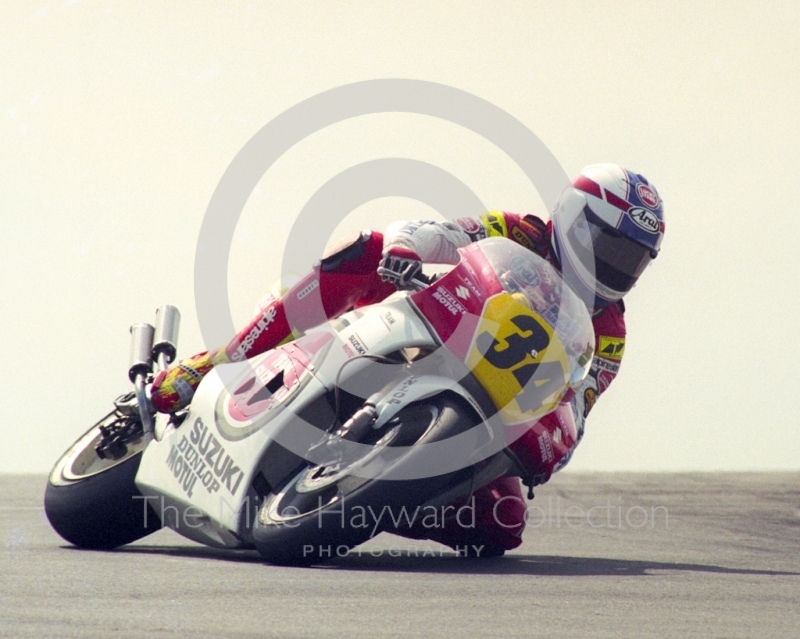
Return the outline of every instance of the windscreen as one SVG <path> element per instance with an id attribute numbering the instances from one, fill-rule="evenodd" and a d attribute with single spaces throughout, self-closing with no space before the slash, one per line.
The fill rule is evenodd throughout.
<path id="1" fill-rule="evenodd" d="M 478 243 L 504 289 L 518 299 L 525 300 L 526 305 L 550 324 L 566 349 L 569 360 L 572 385 L 579 383 L 588 372 L 594 348 L 594 331 L 588 311 L 583 303 L 564 281 L 559 272 L 543 258 L 513 241 L 503 238 L 487 238 Z"/>

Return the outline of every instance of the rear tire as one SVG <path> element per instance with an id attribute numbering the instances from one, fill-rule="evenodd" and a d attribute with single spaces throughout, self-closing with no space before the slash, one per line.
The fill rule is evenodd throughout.
<path id="1" fill-rule="evenodd" d="M 111 413 L 85 433 L 57 462 L 50 475 L 44 498 L 45 513 L 53 528 L 64 540 L 78 547 L 90 549 L 110 549 L 135 541 L 161 528 L 161 522 L 153 509 L 146 504 L 134 481 L 140 464 L 144 445 L 143 439 L 129 443 L 125 455 L 117 460 L 102 460 L 93 449 L 100 437 L 99 426 L 116 419 L 115 413 Z"/>

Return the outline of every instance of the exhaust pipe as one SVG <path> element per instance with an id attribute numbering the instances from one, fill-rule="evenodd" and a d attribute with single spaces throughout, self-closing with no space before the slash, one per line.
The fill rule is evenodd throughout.
<path id="1" fill-rule="evenodd" d="M 131 337 L 131 349 L 129 373 L 129 380 L 134 383 L 139 412 L 143 428 L 146 445 L 154 439 L 154 425 L 146 392 L 145 385 L 147 377 L 153 370 L 153 360 L 157 361 L 158 369 L 163 370 L 174 360 L 177 352 L 177 343 L 180 321 L 180 313 L 175 306 L 165 305 L 156 309 L 156 327 L 146 323 L 135 324 L 130 327 Z"/>
<path id="2" fill-rule="evenodd" d="M 131 339 L 130 365 L 129 370 L 129 378 L 131 382 L 135 382 L 137 376 L 145 376 L 151 372 L 153 363 L 151 355 L 153 345 L 154 329 L 152 325 L 145 323 L 134 324 L 130 327 Z"/>
<path id="3" fill-rule="evenodd" d="M 131 325 L 131 364 L 129 370 L 129 379 L 134 383 L 140 416 L 142 423 L 146 446 L 154 438 L 154 425 L 150 414 L 145 391 L 145 378 L 152 370 L 153 363 L 151 355 L 153 347 L 154 328 L 151 324 L 142 323 Z"/>
<path id="4" fill-rule="evenodd" d="M 156 321 L 154 341 L 152 348 L 151 356 L 158 364 L 159 369 L 164 369 L 175 359 L 177 352 L 177 345 L 180 323 L 180 312 L 176 307 L 169 305 L 160 306 L 156 311 Z"/>

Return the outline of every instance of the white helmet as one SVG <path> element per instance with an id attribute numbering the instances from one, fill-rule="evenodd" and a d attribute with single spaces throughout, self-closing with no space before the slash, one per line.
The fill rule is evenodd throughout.
<path id="1" fill-rule="evenodd" d="M 582 298 L 591 311 L 619 300 L 631 289 L 650 261 L 657 256 L 664 233 L 663 203 L 656 190 L 643 176 L 613 164 L 588 165 L 562 194 L 552 213 L 553 243 L 565 278 Z"/>

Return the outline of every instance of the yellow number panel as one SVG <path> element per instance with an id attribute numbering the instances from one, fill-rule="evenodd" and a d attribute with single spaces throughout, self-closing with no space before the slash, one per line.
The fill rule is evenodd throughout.
<path id="1" fill-rule="evenodd" d="M 560 340 L 543 318 L 508 293 L 500 293 L 487 301 L 467 359 L 467 364 L 488 393 L 498 409 L 503 422 L 509 425 L 524 422 L 550 412 L 562 398 L 569 384 L 569 367 L 566 351 Z"/>

